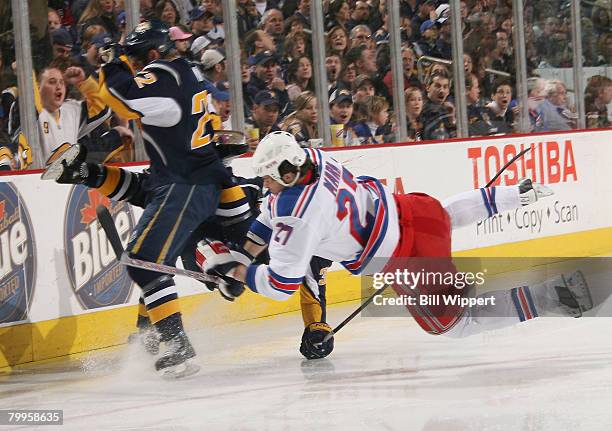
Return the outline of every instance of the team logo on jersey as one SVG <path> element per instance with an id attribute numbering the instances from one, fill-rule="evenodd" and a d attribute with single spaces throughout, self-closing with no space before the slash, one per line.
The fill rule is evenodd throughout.
<path id="1" fill-rule="evenodd" d="M 31 219 L 22 199 L 17 190 L 11 183 L 0 183 L 0 323 L 14 322 L 26 319 L 34 292 L 36 266 L 35 243 Z"/>
<path id="2" fill-rule="evenodd" d="M 109 241 L 97 220 L 96 209 L 98 205 L 102 204 L 108 207 L 112 215 L 119 234 L 125 246 L 129 234 L 134 228 L 134 219 L 130 206 L 123 202 L 113 202 L 93 189 L 82 186 L 75 186 L 71 191 L 69 196 L 65 219 L 64 240 L 67 269 L 72 287 L 79 301 L 84 308 L 89 309 L 122 304 L 126 303 L 130 296 L 133 285 L 124 267 L 117 260 Z"/>

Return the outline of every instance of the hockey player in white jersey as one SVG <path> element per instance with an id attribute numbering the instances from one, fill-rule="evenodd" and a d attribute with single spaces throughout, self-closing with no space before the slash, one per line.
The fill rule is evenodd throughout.
<path id="1" fill-rule="evenodd" d="M 354 177 L 348 169 L 328 155 L 316 149 L 301 149 L 292 136 L 285 132 L 274 132 L 261 141 L 253 157 L 253 167 L 271 193 L 262 205 L 262 212 L 250 229 L 246 249 L 269 243 L 270 265 L 254 265 L 220 247 L 201 244 L 198 251 L 206 257 L 204 264 L 205 271 L 244 282 L 252 291 L 277 300 L 287 299 L 297 290 L 312 256 L 318 256 L 340 263 L 353 274 L 369 274 L 394 271 L 414 257 L 446 258 L 451 266 L 451 230 L 534 202 L 553 193 L 547 187 L 524 180 L 519 185 L 476 189 L 454 196 L 442 203 L 423 193 L 395 195 L 373 177 Z M 497 298 L 493 307 L 433 306 L 406 306 L 424 331 L 438 335 L 463 336 L 487 329 L 502 327 L 552 312 L 576 316 L 592 306 L 587 286 L 580 272 L 567 277 L 559 277 L 539 285 L 486 293 Z M 325 325 L 317 325 L 312 332 L 312 349 L 326 349 L 319 341 L 332 329 Z M 458 293 L 454 286 L 435 286 L 429 293 L 440 295 Z M 393 286 L 398 293 L 406 293 L 400 288 Z M 469 289 L 462 289 L 462 295 L 468 295 Z"/>

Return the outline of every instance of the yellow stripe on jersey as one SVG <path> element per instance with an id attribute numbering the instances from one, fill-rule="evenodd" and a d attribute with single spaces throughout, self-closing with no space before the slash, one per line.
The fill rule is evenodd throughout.
<path id="1" fill-rule="evenodd" d="M 240 186 L 235 186 L 225 189 L 223 189 L 220 196 L 220 203 L 230 203 L 246 198 L 246 196 L 243 190 Z"/>
<path id="2" fill-rule="evenodd" d="M 158 264 L 163 262 L 165 258 L 175 236 L 177 230 L 183 218 L 185 210 L 187 209 L 196 186 L 195 185 L 191 187 L 190 192 L 180 213 L 175 223 L 171 232 L 163 246 L 160 254 L 157 259 Z"/>
<path id="3" fill-rule="evenodd" d="M 139 316 L 148 317 L 148 312 L 144 303 L 139 303 L 138 306 L 138 314 Z"/>
<path id="4" fill-rule="evenodd" d="M 137 253 L 139 252 L 145 239 L 158 217 L 165 205 L 168 199 L 174 188 L 174 184 L 172 184 L 159 208 L 138 239 L 132 251 L 132 252 Z"/>
<path id="5" fill-rule="evenodd" d="M 154 324 L 176 313 L 180 312 L 179 303 L 178 299 L 174 299 L 155 307 L 148 310 L 149 318 L 152 324 Z"/>
<path id="6" fill-rule="evenodd" d="M 106 177 L 102 185 L 97 189 L 100 193 L 106 196 L 110 195 L 117 190 L 120 185 L 121 174 L 120 169 L 121 168 L 108 166 L 106 168 Z"/>
<path id="7" fill-rule="evenodd" d="M 39 87 L 37 79 L 36 74 L 33 74 L 33 79 L 34 97 L 35 107 L 37 111 L 38 115 L 39 114 L 41 113 L 43 108 L 40 96 Z"/>
<path id="8" fill-rule="evenodd" d="M 315 322 L 320 322 L 322 318 L 322 308 L 320 303 L 314 296 L 310 290 L 306 287 L 305 283 L 301 283 L 299 291 L 300 291 L 300 302 L 303 321 L 305 326 L 307 326 Z"/>

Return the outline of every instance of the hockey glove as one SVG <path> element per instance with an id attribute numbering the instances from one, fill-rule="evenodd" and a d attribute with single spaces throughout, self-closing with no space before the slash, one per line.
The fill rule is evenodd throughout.
<path id="1" fill-rule="evenodd" d="M 328 334 L 332 332 L 332 328 L 327 324 L 323 322 L 315 322 L 306 327 L 302 336 L 300 348 L 300 353 L 309 360 L 323 358 L 329 355 L 333 351 L 334 343 L 334 339 L 332 335 L 325 343 L 323 340 Z"/>
<path id="2" fill-rule="evenodd" d="M 83 184 L 89 187 L 96 188 L 102 184 L 105 178 L 106 174 L 104 166 L 93 163 L 85 162 L 87 152 L 85 147 L 81 145 L 72 145 L 65 143 L 53 151 L 46 163 L 46 167 L 41 177 L 43 179 L 52 179 L 61 184 Z"/>
<path id="3" fill-rule="evenodd" d="M 245 289 L 243 283 L 232 278 L 236 268 L 240 263 L 232 254 L 227 246 L 220 241 L 205 239 L 197 243 L 196 252 L 196 261 L 205 273 L 218 276 L 221 280 L 217 287 L 222 296 L 226 299 L 232 301 L 243 293 Z"/>

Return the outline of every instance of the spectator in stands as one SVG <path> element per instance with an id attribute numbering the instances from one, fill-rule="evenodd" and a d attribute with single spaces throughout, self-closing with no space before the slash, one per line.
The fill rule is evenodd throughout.
<path id="1" fill-rule="evenodd" d="M 310 27 L 306 25 L 304 18 L 299 15 L 294 15 L 287 18 L 284 22 L 284 34 L 288 37 L 293 34 L 298 33 L 303 33 L 306 29 L 310 29 Z"/>
<path id="2" fill-rule="evenodd" d="M 494 87 L 494 91 L 491 95 L 491 102 L 486 105 L 482 113 L 484 121 L 491 124 L 489 134 L 506 133 L 511 133 L 515 128 L 515 119 L 518 107 L 511 109 L 509 107 L 512 97 L 512 86 L 510 81 L 506 79 L 497 79 Z"/>
<path id="3" fill-rule="evenodd" d="M 231 107 L 229 89 L 229 83 L 226 81 L 219 81 L 216 85 L 214 91 L 211 92 L 211 101 L 212 107 L 211 114 L 213 117 L 213 130 L 231 130 Z"/>
<path id="4" fill-rule="evenodd" d="M 355 64 L 357 74 L 359 75 L 364 74 L 372 77 L 375 76 L 378 71 L 376 63 L 376 54 L 374 50 L 363 46 L 358 46 L 356 47 L 352 47 L 348 52 L 346 56 L 347 61 Z"/>
<path id="5" fill-rule="evenodd" d="M 283 118 L 290 110 L 290 104 L 289 97 L 286 90 L 286 86 L 284 81 L 280 76 L 278 61 L 277 55 L 270 51 L 265 51 L 258 54 L 254 59 L 255 67 L 255 71 L 251 75 L 247 90 L 250 95 L 254 99 L 257 94 L 263 90 L 275 91 L 277 98 L 277 102 L 280 108 L 280 117 Z"/>
<path id="6" fill-rule="evenodd" d="M 104 32 L 104 29 L 100 26 L 89 26 L 83 35 L 81 55 L 75 59 L 75 63 L 79 65 L 84 71 L 86 77 L 96 73 L 101 64 L 99 58 L 99 49 L 106 45 L 112 43 L 112 39 L 110 35 Z"/>
<path id="7" fill-rule="evenodd" d="M 260 17 L 264 15 L 266 11 L 270 10 L 271 9 L 279 9 L 279 1 L 277 0 L 255 0 L 255 6 L 258 13 Z"/>
<path id="8" fill-rule="evenodd" d="M 281 129 L 287 131 L 295 136 L 296 140 L 302 147 L 306 147 L 310 146 L 309 140 L 317 138 L 317 125 L 318 115 L 316 106 L 317 102 L 315 94 L 310 91 L 304 91 L 295 98 L 293 103 L 295 111 L 288 115 L 281 126 Z"/>
<path id="9" fill-rule="evenodd" d="M 436 18 L 434 21 L 438 28 L 438 38 L 436 44 L 437 49 L 441 56 L 441 58 L 452 59 L 451 31 L 450 30 L 450 8 L 448 4 L 442 4 L 434 11 Z"/>
<path id="10" fill-rule="evenodd" d="M 412 17 L 411 24 L 411 33 L 415 38 L 422 33 L 421 28 L 422 25 L 425 21 L 430 20 L 431 13 L 435 8 L 435 2 L 432 0 L 427 0 L 419 3 L 417 13 Z"/>
<path id="11" fill-rule="evenodd" d="M 61 27 L 62 26 L 61 21 L 61 19 L 57 11 L 58 10 L 52 9 L 54 8 L 49 8 L 48 11 L 48 31 L 51 32 Z"/>
<path id="12" fill-rule="evenodd" d="M 100 25 L 104 27 L 106 32 L 110 34 L 114 41 L 118 41 L 121 35 L 117 23 L 117 15 L 115 11 L 115 4 L 114 0 L 90 0 L 90 1 L 80 17 L 78 23 L 79 35 L 82 35 L 89 25 Z"/>
<path id="13" fill-rule="evenodd" d="M 348 32 L 349 28 L 348 26 L 350 19 L 350 6 L 347 0 L 332 0 L 329 4 L 327 16 L 325 20 L 327 24 L 325 28 L 330 29 L 335 26 L 339 26 L 343 28 Z"/>
<path id="14" fill-rule="evenodd" d="M 359 24 L 352 28 L 350 35 L 350 47 L 364 46 L 368 48 L 375 48 L 375 44 L 372 38 L 371 30 L 367 25 L 363 24 Z"/>
<path id="15" fill-rule="evenodd" d="M 352 94 L 354 103 L 363 103 L 366 99 L 375 95 L 375 90 L 372 79 L 367 75 L 358 75 L 355 79 L 352 84 Z"/>
<path id="16" fill-rule="evenodd" d="M 190 49 L 190 56 L 193 61 L 200 62 L 202 56 L 206 49 L 208 49 L 211 45 L 211 41 L 205 36 L 200 36 L 195 38 L 191 44 Z"/>
<path id="17" fill-rule="evenodd" d="M 287 78 L 288 82 L 287 91 L 289 98 L 292 102 L 297 96 L 306 91 L 314 91 L 314 85 L 312 64 L 310 58 L 305 54 L 294 59 L 289 65 L 287 71 Z"/>
<path id="18" fill-rule="evenodd" d="M 466 75 L 465 85 L 466 93 L 466 108 L 468 120 L 468 128 L 469 136 L 479 136 L 488 135 L 489 127 L 483 120 L 482 114 L 484 107 L 483 101 L 480 97 L 480 85 L 477 76 L 471 72 L 470 74 Z"/>
<path id="19" fill-rule="evenodd" d="M 363 102 L 366 107 L 367 117 L 366 121 L 355 124 L 353 128 L 356 135 L 362 145 L 371 144 L 380 144 L 388 142 L 392 139 L 391 127 L 389 123 L 389 104 L 385 98 L 377 96 L 369 96 Z"/>
<path id="20" fill-rule="evenodd" d="M 159 0 L 155 7 L 155 11 L 160 20 L 169 27 L 177 26 L 180 22 L 180 17 L 178 9 L 176 5 L 173 0 Z"/>
<path id="21" fill-rule="evenodd" d="M 202 55 L 201 59 L 202 69 L 206 77 L 215 84 L 222 81 L 224 82 L 228 79 L 226 67 L 226 60 L 224 55 L 217 49 L 207 49 Z"/>
<path id="22" fill-rule="evenodd" d="M 51 34 L 52 43 L 53 51 L 53 59 L 63 58 L 65 60 L 69 60 L 72 51 L 73 45 L 73 41 L 68 31 L 62 27 L 58 28 L 60 29 L 54 30 Z"/>
<path id="23" fill-rule="evenodd" d="M 214 14 L 210 11 L 201 6 L 199 6 L 191 10 L 189 13 L 190 26 L 192 34 L 196 37 L 205 36 L 214 28 Z"/>
<path id="24" fill-rule="evenodd" d="M 490 52 L 493 59 L 492 66 L 493 69 L 510 73 L 514 70 L 514 59 L 511 55 L 511 49 L 509 45 L 509 35 L 504 31 L 496 31 L 496 47 Z"/>
<path id="25" fill-rule="evenodd" d="M 311 17 L 311 0 L 299 0 L 297 8 L 293 16 L 299 20 L 303 22 L 303 27 L 307 29 L 311 29 L 310 15 Z"/>
<path id="26" fill-rule="evenodd" d="M 541 127 L 541 116 L 539 112 L 539 107 L 545 99 L 545 92 L 546 82 L 544 79 L 537 77 L 532 77 L 527 79 L 528 95 L 528 108 L 531 126 L 531 130 Z"/>
<path id="27" fill-rule="evenodd" d="M 331 94 L 331 90 L 337 88 L 338 82 L 342 69 L 342 64 L 341 57 L 337 54 L 328 52 L 325 60 L 325 64 L 328 83 L 328 90 Z"/>
<path id="28" fill-rule="evenodd" d="M 250 31 L 256 29 L 259 21 L 259 16 L 253 0 L 239 0 L 237 7 L 237 15 L 238 29 L 239 35 L 241 39 L 245 37 Z"/>
<path id="29" fill-rule="evenodd" d="M 415 55 L 413 50 L 409 47 L 402 47 L 402 61 L 404 81 L 404 87 L 405 89 L 411 86 L 420 86 L 422 85 L 418 78 L 415 66 Z M 388 93 L 391 97 L 393 94 L 393 77 L 392 72 L 390 69 L 386 74 L 383 80 L 384 83 L 387 88 Z"/>
<path id="30" fill-rule="evenodd" d="M 367 2 L 362 0 L 355 1 L 355 5 L 352 11 L 350 20 L 347 28 L 353 28 L 359 25 L 371 24 L 370 17 L 370 8 Z M 368 29 L 371 34 L 371 30 L 369 27 Z"/>
<path id="31" fill-rule="evenodd" d="M 279 9 L 268 9 L 264 14 L 261 21 L 261 25 L 263 26 L 263 30 L 274 40 L 278 51 L 283 45 L 283 41 L 284 19 L 282 13 Z"/>
<path id="32" fill-rule="evenodd" d="M 271 132 L 280 130 L 277 123 L 279 118 L 280 103 L 275 93 L 267 90 L 262 90 L 255 95 L 252 109 L 252 113 L 250 117 L 245 120 L 247 126 L 258 130 L 259 139 L 253 138 L 248 138 L 247 141 L 251 152 L 255 150 L 260 140 Z"/>
<path id="33" fill-rule="evenodd" d="M 554 131 L 569 130 L 575 127 L 575 122 L 576 116 L 567 108 L 567 94 L 565 84 L 558 80 L 551 80 L 547 82 L 545 89 L 546 98 L 539 107 L 538 111 L 541 118 L 541 124 L 535 131 Z"/>
<path id="34" fill-rule="evenodd" d="M 326 53 L 335 53 L 343 57 L 347 52 L 349 48 L 349 37 L 346 29 L 340 26 L 336 26 L 331 28 L 328 32 L 326 39 Z"/>
<path id="35" fill-rule="evenodd" d="M 190 42 L 193 35 L 190 33 L 183 30 L 178 26 L 170 27 L 170 37 L 174 42 L 177 50 L 180 57 L 188 57 L 191 55 L 190 46 Z"/>
<path id="36" fill-rule="evenodd" d="M 612 102 L 612 80 L 605 76 L 597 75 L 589 78 L 585 91 L 585 101 L 587 124 L 587 128 L 599 128 L 610 127 L 611 123 L 609 120 L 607 105 Z"/>
<path id="37" fill-rule="evenodd" d="M 308 43 L 308 39 L 305 33 L 300 32 L 298 33 L 293 33 L 287 36 L 285 40 L 283 52 L 287 63 L 291 63 L 295 59 L 306 54 L 306 50 Z"/>
<path id="38" fill-rule="evenodd" d="M 353 115 L 353 104 L 351 92 L 346 89 L 336 89 L 330 96 L 329 102 L 330 106 L 330 125 L 343 125 L 344 129 L 343 133 L 343 137 L 345 145 L 353 145 L 353 139 L 356 137 L 352 128 L 351 119 Z"/>
<path id="39" fill-rule="evenodd" d="M 423 132 L 423 128 L 422 113 L 424 105 L 424 99 L 422 89 L 418 86 L 410 86 L 405 91 L 406 110 L 407 118 L 408 139 L 411 141 L 418 141 L 422 140 Z"/>
<path id="40" fill-rule="evenodd" d="M 249 57 L 249 62 L 254 62 L 255 56 L 264 51 L 276 52 L 276 45 L 272 38 L 268 34 L 262 30 L 255 30 L 247 35 L 245 41 L 245 46 L 247 53 Z"/>
<path id="41" fill-rule="evenodd" d="M 346 58 L 343 59 L 341 74 L 340 75 L 340 81 L 348 87 L 352 87 L 352 83 L 355 79 L 357 75 L 357 68 L 355 62 L 351 61 Z"/>
<path id="42" fill-rule="evenodd" d="M 438 139 L 443 139 L 456 136 L 456 122 L 454 105 L 447 100 L 450 90 L 450 78 L 447 72 L 439 71 L 432 74 L 429 79 L 427 87 L 427 99 L 422 114 L 424 128 L 423 135 L 423 140 Z"/>
<path id="43" fill-rule="evenodd" d="M 437 58 L 443 58 L 437 46 L 438 34 L 438 28 L 435 22 L 431 20 L 426 20 L 421 25 L 419 30 L 420 32 L 420 37 L 414 45 L 417 57 L 426 56 Z"/>

